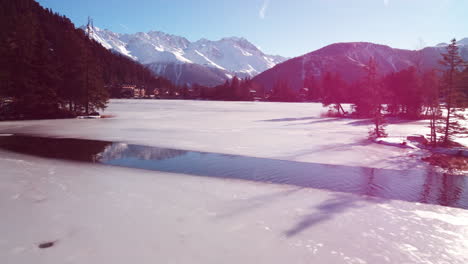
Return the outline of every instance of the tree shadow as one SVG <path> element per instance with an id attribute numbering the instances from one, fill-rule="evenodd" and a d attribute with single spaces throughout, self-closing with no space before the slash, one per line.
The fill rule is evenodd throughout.
<path id="1" fill-rule="evenodd" d="M 383 161 L 389 164 L 389 165 L 382 168 L 392 168 L 396 166 L 401 170 L 410 170 L 418 167 L 418 165 L 425 165 L 425 163 L 420 159 L 426 155 L 424 154 L 403 153 L 402 155 L 386 157 L 384 160 L 380 160 L 376 163 Z"/>
<path id="2" fill-rule="evenodd" d="M 367 139 L 363 139 L 356 142 L 345 144 L 329 144 L 314 150 L 305 150 L 298 153 L 296 153 L 292 155 L 288 155 L 281 158 L 282 159 L 295 159 L 304 156 L 317 153 L 320 153 L 324 151 L 333 151 L 333 150 L 337 151 L 342 150 L 346 150 L 346 149 L 358 146 L 366 146 L 372 144 L 373 144 L 373 142 Z"/>
<path id="3" fill-rule="evenodd" d="M 297 118 L 285 118 L 275 119 L 263 120 L 259 120 L 259 122 L 279 122 L 296 121 L 306 120 L 315 119 L 319 119 L 319 117 L 301 117 Z"/>
<path id="4" fill-rule="evenodd" d="M 386 123 L 389 124 L 400 124 L 411 123 L 420 121 L 422 120 L 399 119 L 401 118 L 391 117 L 387 117 L 386 119 Z M 374 122 L 370 119 L 359 119 L 359 120 L 348 123 L 347 122 L 348 125 L 357 126 L 366 126 L 374 124 L 372 123 Z"/>
<path id="5" fill-rule="evenodd" d="M 228 206 L 230 208 L 235 208 L 223 213 L 218 215 L 218 218 L 224 218 L 233 217 L 237 215 L 243 214 L 256 209 L 262 208 L 280 199 L 288 196 L 292 194 L 297 192 L 304 188 L 294 188 L 296 189 L 283 190 L 278 192 L 270 193 L 249 198 L 238 201 L 234 201 L 234 205 Z"/>
<path id="6" fill-rule="evenodd" d="M 322 123 L 326 123 L 331 122 L 342 120 L 344 119 L 342 118 L 321 118 L 323 119 L 319 120 L 304 123 L 294 124 L 290 124 L 287 126 L 307 125 Z"/>
<path id="7" fill-rule="evenodd" d="M 302 217 L 302 218 L 298 223 L 288 230 L 283 233 L 287 237 L 292 237 L 317 224 L 331 219 L 337 215 L 343 213 L 348 210 L 363 207 L 369 204 L 369 202 L 375 203 L 379 203 L 383 201 L 383 199 L 371 197 L 363 197 L 356 195 L 341 193 L 335 193 L 333 197 L 325 201 L 317 206 L 311 208 L 312 212 Z"/>
<path id="8" fill-rule="evenodd" d="M 365 119 L 363 120 L 359 120 L 347 123 L 348 125 L 357 126 L 365 126 L 373 124 L 371 123 L 373 122 L 369 119 Z"/>

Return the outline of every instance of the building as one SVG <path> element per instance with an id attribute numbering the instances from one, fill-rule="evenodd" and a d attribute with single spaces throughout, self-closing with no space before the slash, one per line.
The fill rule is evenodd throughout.
<path id="1" fill-rule="evenodd" d="M 146 93 L 145 89 L 144 88 L 140 88 L 135 85 L 130 85 L 126 84 L 121 86 L 121 96 L 125 98 L 141 98 L 145 97 Z"/>
<path id="2" fill-rule="evenodd" d="M 145 89 L 143 88 L 135 88 L 134 91 L 134 98 L 141 98 L 145 97 Z"/>
<path id="3" fill-rule="evenodd" d="M 136 85 L 122 85 L 120 91 L 121 97 L 126 98 L 130 98 L 134 97 L 134 90 L 136 89 Z"/>

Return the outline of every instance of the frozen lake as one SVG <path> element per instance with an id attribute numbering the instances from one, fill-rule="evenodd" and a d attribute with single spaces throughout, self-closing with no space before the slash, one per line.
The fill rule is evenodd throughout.
<path id="1" fill-rule="evenodd" d="M 113 119 L 91 120 L 53 120 L 0 122 L 0 133 L 42 135 L 48 139 L 2 136 L 0 140 L 0 207 L 4 213 L 0 219 L 0 261 L 10 263 L 257 263 L 468 263 L 468 221 L 466 176 L 440 175 L 420 160 L 423 151 L 374 144 L 366 141 L 367 127 L 365 120 L 321 118 L 320 113 L 325 111 L 317 104 L 300 104 L 235 102 L 113 100 L 105 113 L 116 115 Z M 426 134 L 425 121 L 392 123 L 388 128 L 390 135 Z M 47 242 L 55 242 L 51 247 L 42 249 L 38 246 Z"/>

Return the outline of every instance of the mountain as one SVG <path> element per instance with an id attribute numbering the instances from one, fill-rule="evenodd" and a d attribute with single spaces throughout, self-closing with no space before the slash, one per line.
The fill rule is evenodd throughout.
<path id="1" fill-rule="evenodd" d="M 261 50 L 244 38 L 232 37 L 214 41 L 203 39 L 192 42 L 183 37 L 177 36 L 156 31 L 151 31 L 147 33 L 120 34 L 104 29 L 92 27 L 90 36 L 108 49 L 125 55 L 151 67 L 156 73 L 168 78 L 177 84 L 196 83 L 207 85 L 214 85 L 219 84 L 236 75 L 240 77 L 252 77 L 286 60 L 284 57 L 264 54 Z"/>
<path id="2" fill-rule="evenodd" d="M 462 39 L 457 41 L 457 43 L 459 46 L 463 46 L 468 45 L 468 38 L 464 38 Z M 438 44 L 434 47 L 444 47 L 444 48 L 450 44 L 446 43 L 441 43 L 439 44 Z"/>
<path id="3" fill-rule="evenodd" d="M 421 50 L 413 50 L 395 49 L 388 46 L 364 42 L 354 42 L 352 43 L 338 43 L 330 45 L 310 53 L 283 62 L 253 78 L 253 81 L 264 86 L 267 90 L 271 90 L 274 84 L 280 80 L 286 80 L 293 89 L 297 90 L 303 87 L 304 79 L 312 77 L 319 80 L 326 72 L 337 73 L 346 81 L 351 82 L 361 79 L 365 75 L 364 68 L 372 55 L 376 60 L 378 67 L 379 74 L 383 75 L 392 72 L 396 72 L 410 67 L 419 65 L 422 70 L 439 67 L 438 62 L 441 58 L 441 53 L 445 52 L 446 44 L 443 43 L 433 47 L 427 47 Z M 459 41 L 460 53 L 465 60 L 468 60 L 468 37 Z"/>

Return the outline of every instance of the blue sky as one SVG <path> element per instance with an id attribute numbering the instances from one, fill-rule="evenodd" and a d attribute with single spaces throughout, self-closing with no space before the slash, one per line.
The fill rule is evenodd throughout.
<path id="1" fill-rule="evenodd" d="M 468 37 L 468 1 L 464 0 L 37 0 L 40 4 L 68 17 L 78 26 L 85 24 L 89 14 L 94 20 L 95 26 L 122 33 L 146 32 L 152 30 L 183 36 L 192 41 L 202 38 L 217 40 L 223 37 L 234 36 L 244 37 L 267 53 L 292 57 L 304 54 L 335 42 L 366 41 L 389 45 L 396 48 L 417 49 L 423 44 L 432 45 L 448 41 L 454 37 L 459 39 Z"/>

